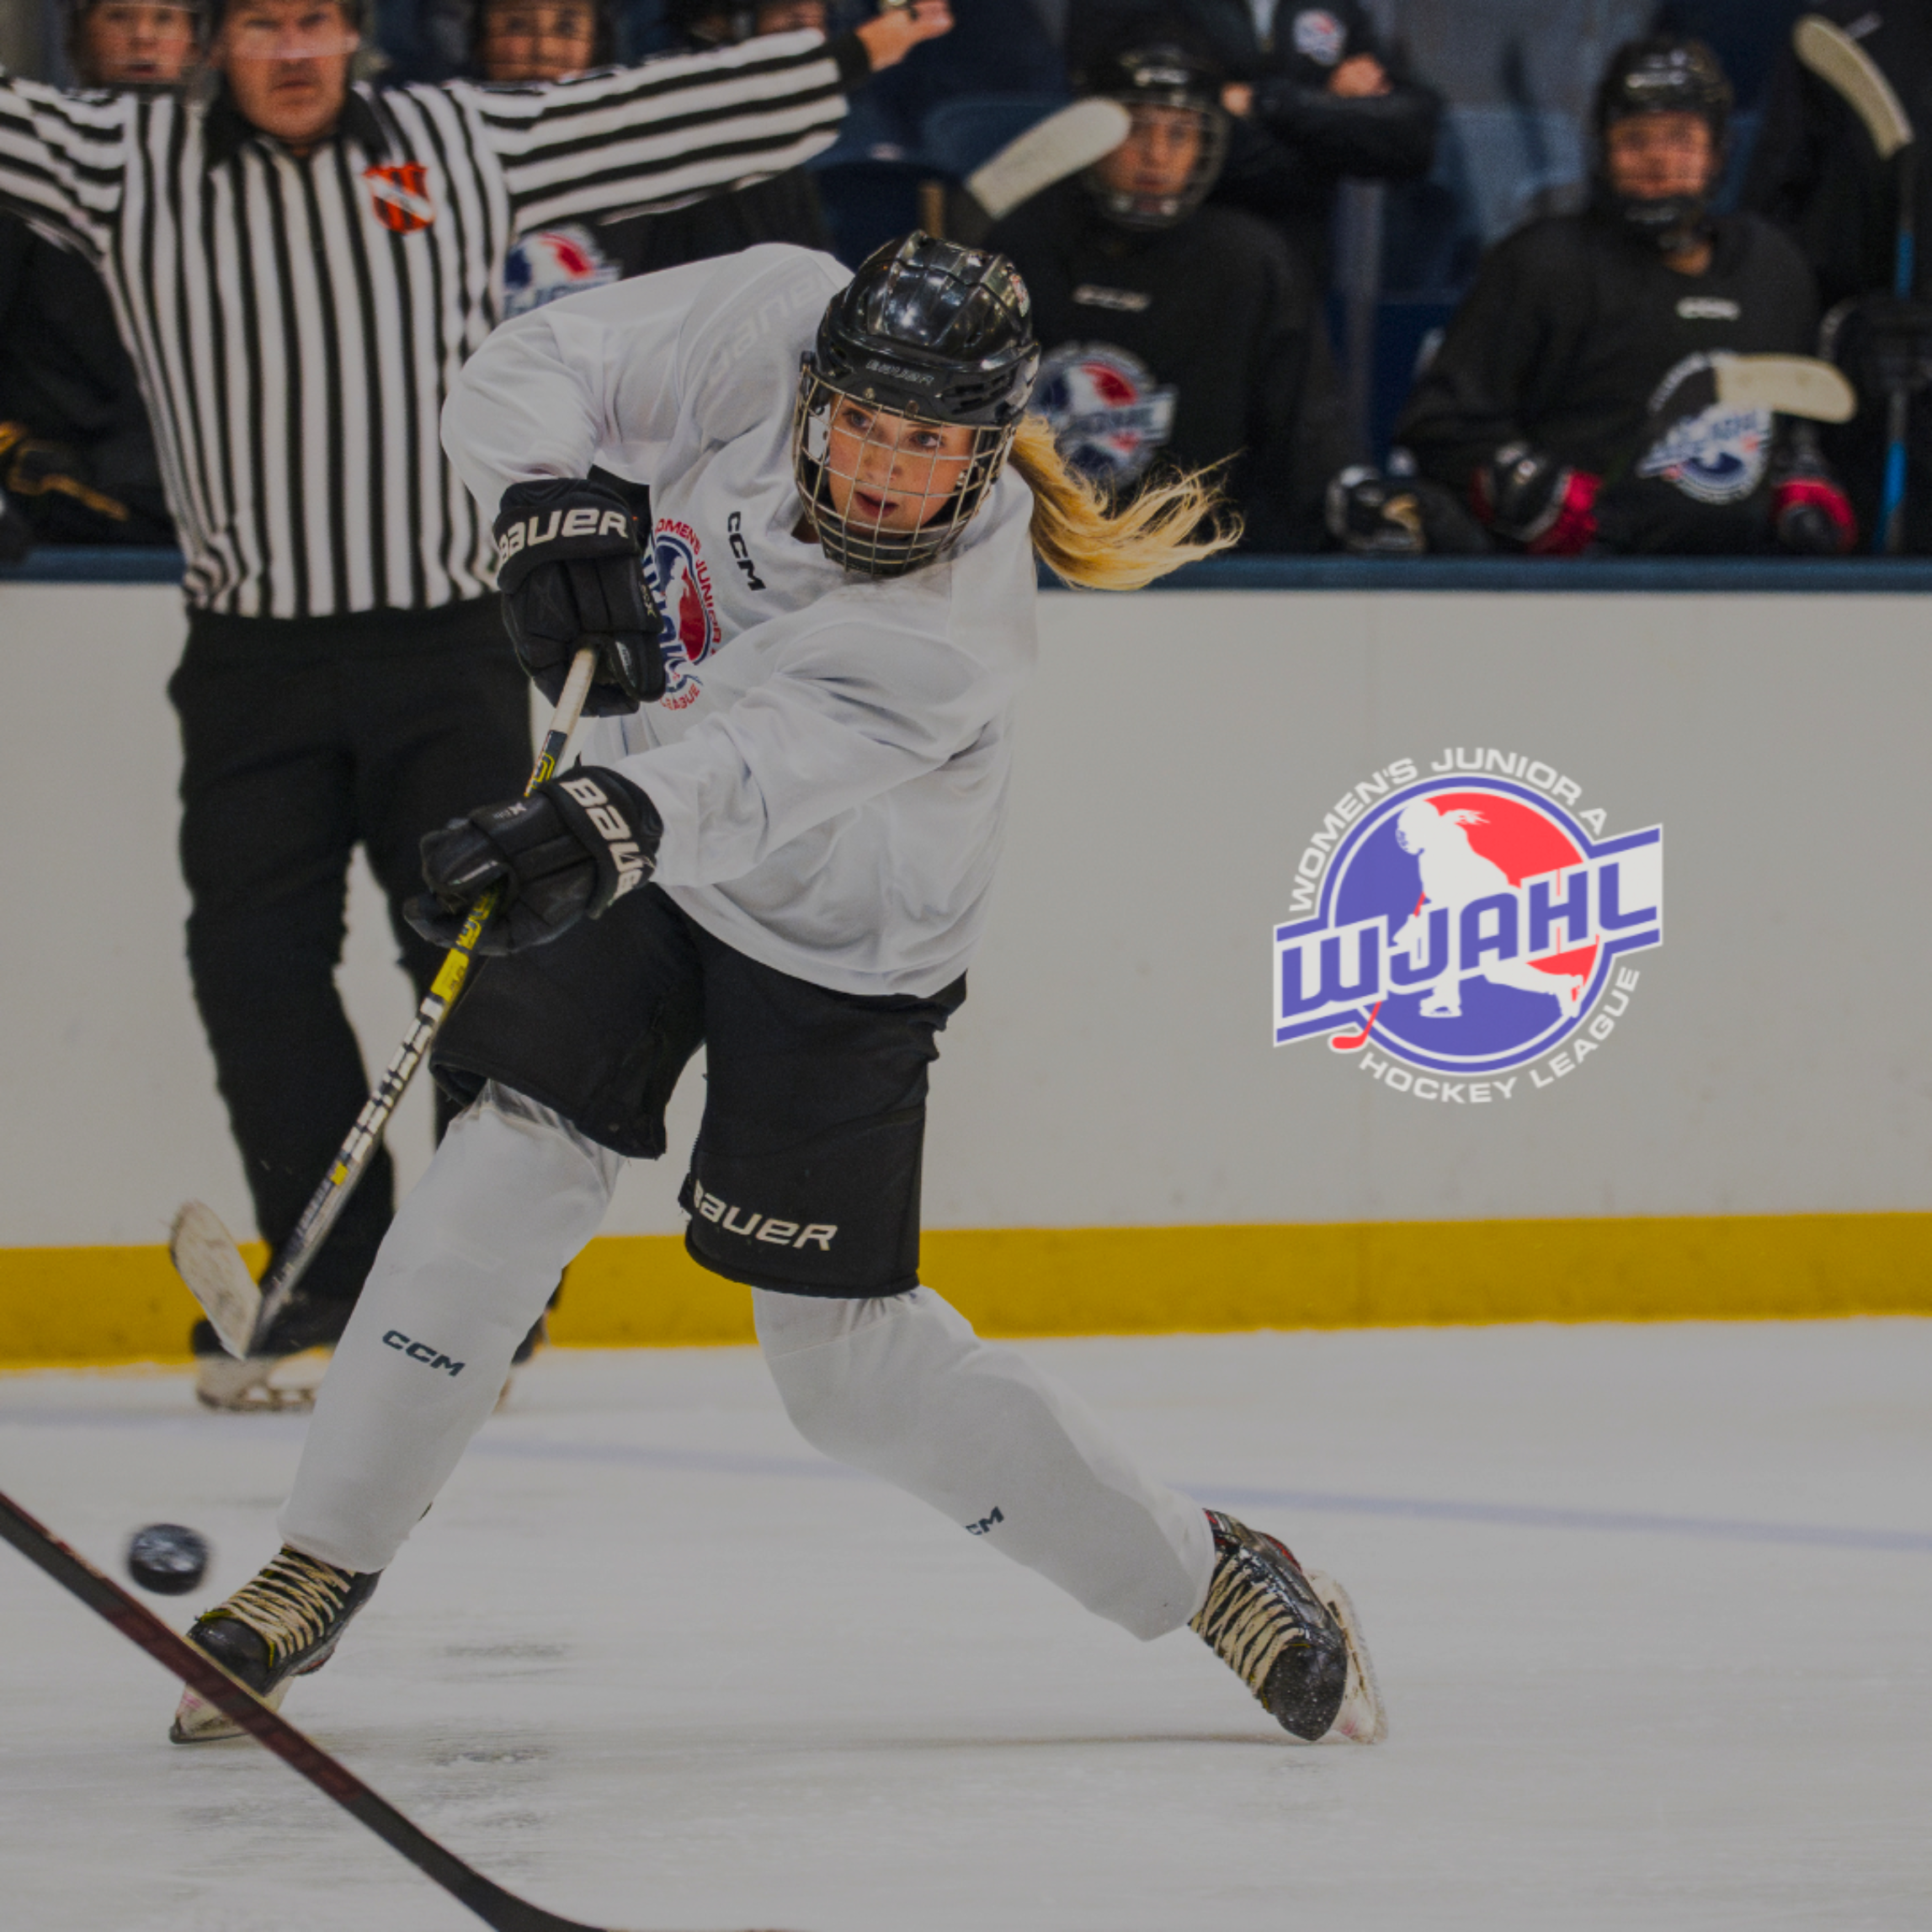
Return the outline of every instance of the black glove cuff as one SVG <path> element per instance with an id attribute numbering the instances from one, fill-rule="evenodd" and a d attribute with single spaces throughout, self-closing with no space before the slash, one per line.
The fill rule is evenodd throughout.
<path id="1" fill-rule="evenodd" d="M 499 557 L 498 585 L 507 593 L 514 593 L 538 565 L 579 558 L 636 557 L 642 553 L 636 519 L 631 507 L 616 492 L 588 479 L 548 479 L 512 485 L 504 493 L 493 528 Z"/>
<path id="2" fill-rule="evenodd" d="M 663 828 L 661 817 L 647 795 L 624 775 L 609 768 L 584 766 L 546 783 L 536 794 L 551 803 L 582 849 L 589 854 L 597 867 L 598 884 L 586 910 L 594 918 L 617 899 L 645 883 L 651 877 Z"/>

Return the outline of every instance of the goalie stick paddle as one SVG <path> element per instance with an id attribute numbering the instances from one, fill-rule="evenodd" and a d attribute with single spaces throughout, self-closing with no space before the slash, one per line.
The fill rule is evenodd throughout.
<path id="1" fill-rule="evenodd" d="M 1894 167 L 1898 208 L 1892 295 L 1901 301 L 1911 296 L 1916 278 L 1917 154 L 1915 130 L 1891 83 L 1860 42 L 1834 22 L 1817 14 L 1806 14 L 1793 26 L 1793 46 L 1800 62 L 1844 99 L 1863 123 L 1881 162 Z M 1875 548 L 1884 555 L 1903 551 L 1910 390 L 1901 381 L 1887 397 L 1887 456 Z"/>
<path id="2" fill-rule="evenodd" d="M 0 1493 L 0 1537 L 297 1771 L 498 1932 L 603 1932 L 535 1906 L 486 1877 L 439 1843 L 122 1589 L 60 1540 L 4 1493 Z"/>
<path id="3" fill-rule="evenodd" d="M 408 1032 L 391 1058 L 269 1273 L 256 1285 L 229 1233 L 210 1208 L 195 1200 L 183 1205 L 170 1231 L 170 1259 L 230 1354 L 239 1358 L 260 1354 L 269 1330 L 359 1184 L 396 1107 L 465 985 L 482 930 L 497 907 L 498 894 L 494 889 L 478 901 L 418 1008 Z M 596 647 L 588 644 L 577 652 L 525 790 L 526 796 L 555 774 L 583 710 L 596 668 Z"/>
<path id="4" fill-rule="evenodd" d="M 1089 98 L 1075 103 L 1048 116 L 1003 147 L 967 178 L 964 187 L 994 221 L 1061 179 L 1093 164 L 1126 140 L 1132 125 L 1128 110 L 1112 99 Z"/>

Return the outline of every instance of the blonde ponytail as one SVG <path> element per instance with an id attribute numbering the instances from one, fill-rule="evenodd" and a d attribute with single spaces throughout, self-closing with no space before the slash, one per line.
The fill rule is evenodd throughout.
<path id="1" fill-rule="evenodd" d="M 1138 590 L 1184 564 L 1230 548 L 1242 535 L 1239 517 L 1227 511 L 1207 471 L 1151 483 L 1131 499 L 1115 507 L 1098 488 L 1069 468 L 1056 446 L 1052 429 L 1042 418 L 1030 413 L 1023 418 L 1014 435 L 1010 460 L 1035 498 L 1030 532 L 1036 554 L 1065 583 L 1086 588 Z"/>

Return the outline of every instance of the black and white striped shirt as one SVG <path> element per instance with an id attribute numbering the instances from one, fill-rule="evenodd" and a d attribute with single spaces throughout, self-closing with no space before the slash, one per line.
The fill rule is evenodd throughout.
<path id="1" fill-rule="evenodd" d="M 210 106 L 130 94 L 73 93 L 0 76 L 0 201 L 84 253 L 102 272 L 146 394 L 195 606 L 233 615 L 295 618 L 387 608 L 423 609 L 480 595 L 490 587 L 489 531 L 440 450 L 439 418 L 451 379 L 500 317 L 504 255 L 522 232 L 614 207 L 677 205 L 717 188 L 796 166 L 833 141 L 857 45 L 796 33 L 551 85 L 490 89 L 468 83 L 353 89 L 335 136 L 301 158 L 249 127 L 223 98 Z"/>

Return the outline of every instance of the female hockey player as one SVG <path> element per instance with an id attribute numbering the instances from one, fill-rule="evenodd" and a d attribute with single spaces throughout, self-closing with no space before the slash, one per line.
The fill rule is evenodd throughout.
<path id="1" fill-rule="evenodd" d="M 1713 53 L 1695 40 L 1633 40 L 1612 56 L 1597 90 L 1594 130 L 1595 180 L 1589 208 L 1531 222 L 1494 247 L 1395 428 L 1425 479 L 1472 504 L 1493 538 L 1528 554 L 1791 552 L 1831 556 L 1850 546 L 1855 533 L 1850 503 L 1805 433 L 1791 419 L 1716 402 L 1706 391 L 1715 358 L 1762 353 L 1812 354 L 1818 319 L 1812 276 L 1794 243 L 1759 216 L 1712 214 L 1732 113 L 1732 88 Z"/>
<path id="2" fill-rule="evenodd" d="M 778 244 L 625 282 L 540 309 L 497 332 L 458 378 L 444 421 L 453 462 L 496 519 L 509 620 L 525 669 L 553 696 L 580 641 L 600 644 L 587 763 L 516 802 L 482 808 L 425 839 L 422 928 L 445 942 L 485 890 L 505 891 L 479 978 L 439 1045 L 438 1078 L 470 1102 L 391 1227 L 320 1394 L 274 1562 L 193 1627 L 194 1640 L 271 1701 L 327 1658 L 495 1402 L 516 1344 L 602 1218 L 622 1161 L 665 1151 L 664 1106 L 690 1054 L 707 1048 L 706 1110 L 682 1195 L 695 1260 L 751 1290 L 758 1339 L 791 1419 L 822 1452 L 897 1484 L 1143 1639 L 1191 1623 L 1293 1736 L 1379 1739 L 1381 1709 L 1346 1594 L 1277 1541 L 1146 1481 L 1079 1401 L 1008 1349 L 987 1344 L 917 1276 L 926 1073 L 982 927 L 1007 801 L 1014 705 L 1035 657 L 1035 554 L 1079 584 L 1132 588 L 1227 542 L 1198 477 L 1174 478 L 1114 511 L 1062 466 L 1046 425 L 1024 414 L 1039 361 L 1025 287 L 1006 259 L 917 235 L 879 251 L 852 279 L 828 257 Z M 636 527 L 620 477 L 649 485 L 656 530 L 643 567 L 667 614 L 662 648 L 641 584 Z M 190 1693 L 172 1735 L 189 1743 L 233 1728 Z"/>

